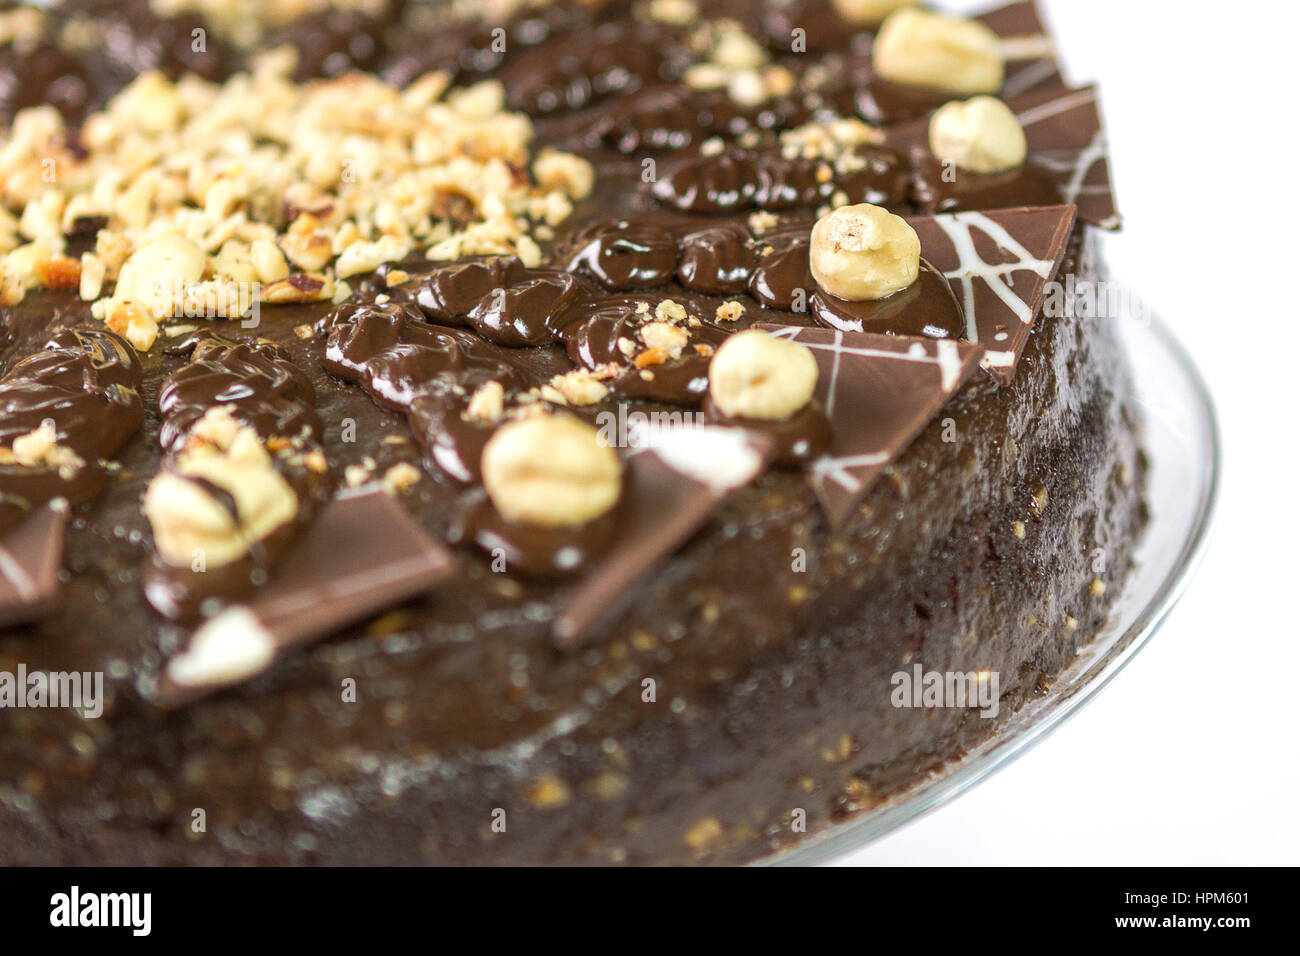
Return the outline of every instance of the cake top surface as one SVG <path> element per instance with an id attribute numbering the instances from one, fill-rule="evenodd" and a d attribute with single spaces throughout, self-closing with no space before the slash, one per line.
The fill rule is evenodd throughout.
<path id="1" fill-rule="evenodd" d="M 420 5 L 381 0 L 276 3 L 135 1 L 11 8 L 0 22 L 0 299 L 4 316 L 0 490 L 4 624 L 83 631 L 113 604 L 141 633 L 97 646 L 88 631 L 68 643 L 69 659 L 122 662 L 121 692 L 150 706 L 177 707 L 272 671 L 290 651 L 386 613 L 408 621 L 410 602 L 456 642 L 499 620 L 536 618 L 562 672 L 564 655 L 599 643 L 683 548 L 746 502 L 758 527 L 801 489 L 817 504 L 800 514 L 829 540 L 870 519 L 865 497 L 950 401 L 978 401 L 1014 385 L 1017 363 L 1077 234 L 1076 223 L 1118 227 L 1095 88 L 1067 85 L 1036 7 L 1019 1 L 967 20 L 890 4 L 840 2 Z M 111 561 L 130 595 L 100 600 L 81 544 L 55 575 L 70 514 L 72 528 L 123 543 Z M 461 614 L 429 609 L 460 588 L 470 595 Z M 363 559 L 319 560 L 346 539 Z M 70 624 L 54 612 L 61 599 L 76 607 Z"/>

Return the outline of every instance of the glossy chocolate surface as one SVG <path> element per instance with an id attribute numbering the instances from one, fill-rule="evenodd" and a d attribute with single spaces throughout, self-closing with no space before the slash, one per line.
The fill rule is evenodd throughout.
<path id="1" fill-rule="evenodd" d="M 854 108 L 870 32 L 847 30 L 823 2 L 722 5 L 807 87 L 751 110 L 678 84 L 689 47 L 680 28 L 627 24 L 625 8 L 542 11 L 509 22 L 506 52 L 494 53 L 487 23 L 456 24 L 403 31 L 315 15 L 274 33 L 298 45 L 303 76 L 363 66 L 402 81 L 444 67 L 459 85 L 510 75 L 512 100 L 535 114 L 536 146 L 579 148 L 597 167 L 597 188 L 562 226 L 539 271 L 511 263 L 403 263 L 414 279 L 389 290 L 381 275 L 356 277 L 351 302 L 265 307 L 256 331 L 223 320 L 198 324 L 239 344 L 171 353 L 156 345 L 115 393 L 139 416 L 97 501 L 75 508 L 68 526 L 57 609 L 0 633 L 0 666 L 104 671 L 106 716 L 91 725 L 62 710 L 0 714 L 1 860 L 6 862 L 654 862 L 747 860 L 788 839 L 790 808 L 806 807 L 811 829 L 898 790 L 993 729 L 957 711 L 920 714 L 888 706 L 888 676 L 906 660 L 940 670 L 998 669 L 1010 708 L 1050 678 L 1103 623 L 1110 599 L 1092 591 L 1091 548 L 1106 547 L 1112 597 L 1143 518 L 1141 468 L 1122 357 L 1108 326 L 1039 316 L 1046 275 L 1084 270 L 1072 211 L 988 215 L 1031 254 L 1021 269 L 982 232 L 971 239 L 991 279 L 963 296 L 958 249 L 945 227 L 917 219 L 924 255 L 945 278 L 973 341 L 915 339 L 930 357 L 940 343 L 960 351 L 963 381 L 932 384 L 886 434 L 887 461 L 848 498 L 834 526 L 806 466 L 771 467 L 733 489 L 703 495 L 676 466 L 657 469 L 635 521 L 617 524 L 585 574 L 524 574 L 522 541 L 481 498 L 476 461 L 490 429 L 464 418 L 470 395 L 495 380 L 511 401 L 563 373 L 614 365 L 604 401 L 571 411 L 590 419 L 615 410 L 707 417 L 707 347 L 759 322 L 825 336 L 807 263 L 807 228 L 828 198 L 816 172 L 774 161 L 764 137 L 835 104 Z M 395 501 L 431 539 L 455 542 L 456 574 L 429 591 L 396 595 L 327 636 L 304 639 L 252 680 L 197 700 L 168 696 L 164 667 L 194 633 L 159 616 L 141 590 L 154 547 L 139 499 L 163 460 L 163 392 L 175 412 L 219 400 L 207 374 L 258 378 L 248 405 L 267 431 L 308 425 L 337 476 L 352 468 L 378 479 L 396 464 L 414 464 L 422 478 Z M 735 178 L 737 202 L 724 210 L 683 179 L 670 187 L 641 180 L 641 160 L 652 153 L 667 173 L 677 151 L 757 130 L 764 160 Z M 75 293 L 38 290 L 0 313 L 5 379 L 59 330 L 92 321 Z M 694 320 L 682 355 L 639 367 L 638 327 L 670 300 Z M 94 100 L 121 86 L 134 58 L 109 49 L 76 54 Z M 987 20 L 1006 37 L 1042 32 L 1029 3 Z M 886 145 L 906 175 L 889 203 L 917 216 L 909 152 Z M 247 599 L 252 607 L 287 580 L 292 544 Z M 1005 385 L 967 361 L 977 349 L 1009 354 Z M 826 394 L 817 397 L 830 436 L 856 435 Z M 600 535 L 593 525 L 550 542 L 552 568 L 564 548 Z M 192 807 L 210 807 L 208 836 L 194 840 L 187 825 Z M 508 837 L 484 827 L 494 806 L 510 813 Z M 130 36 L 152 33 L 153 18 L 140 2 Z M 789 53 L 789 30 L 806 28 L 809 54 Z M 588 45 L 603 29 L 622 38 L 616 51 Z M 495 569 L 484 535 L 506 551 L 504 570 Z M 704 194 L 731 195 L 717 168 Z M 997 297 L 994 280 L 1009 283 L 1018 307 Z M 340 683 L 357 684 L 356 702 L 340 705 Z M 771 211 L 781 222 L 755 227 L 749 214 Z M 932 405 L 962 438 L 947 442 Z M 744 312 L 724 321 L 717 310 L 734 299 Z M 1030 510 L 1040 487 L 1051 487 L 1044 510 Z M 857 411 L 869 422 L 894 404 Z M 223 72 L 244 56 L 223 49 Z"/>

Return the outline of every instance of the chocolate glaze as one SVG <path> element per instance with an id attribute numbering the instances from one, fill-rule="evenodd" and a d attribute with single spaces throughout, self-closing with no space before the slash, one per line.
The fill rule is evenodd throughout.
<path id="1" fill-rule="evenodd" d="M 858 301 L 844 300 L 817 286 L 810 298 L 810 312 L 818 323 L 838 330 L 936 338 L 966 338 L 966 319 L 947 280 L 923 257 L 917 279 L 911 285 L 882 299 Z"/>
<path id="2" fill-rule="evenodd" d="M 812 401 L 786 419 L 774 421 L 730 417 L 717 408 L 709 395 L 703 399 L 702 410 L 711 421 L 744 429 L 769 439 L 772 445 L 773 465 L 795 467 L 808 464 L 818 458 L 828 447 L 831 436 L 831 424 L 819 402 Z"/>
<path id="3" fill-rule="evenodd" d="M 986 210 L 1018 205 L 1050 206 L 1062 203 L 1061 194 L 1052 176 L 1031 160 L 1013 169 L 996 173 L 981 174 L 962 169 L 950 170 L 929 155 L 927 151 L 916 158 L 915 196 L 923 211 L 932 214 L 969 210 Z"/>
<path id="4" fill-rule="evenodd" d="M 510 108 L 537 115 L 574 111 L 599 103 L 610 97 L 635 91 L 648 82 L 669 78 L 677 71 L 670 62 L 682 54 L 662 29 L 623 22 L 612 22 L 573 31 L 540 48 L 525 51 L 513 57 L 500 73 Z"/>
<path id="5" fill-rule="evenodd" d="M 480 481 L 480 461 L 483 449 L 496 427 L 496 422 L 469 420 L 466 415 L 471 397 L 481 387 L 493 381 L 501 382 L 506 376 L 487 368 L 472 368 L 439 373 L 423 385 L 410 404 L 409 423 L 415 438 L 424 451 L 426 464 L 458 483 L 468 484 Z"/>
<path id="6" fill-rule="evenodd" d="M 669 170 L 651 186 L 654 197 L 666 206 L 695 213 L 733 212 L 754 209 L 773 211 L 813 208 L 828 202 L 836 191 L 844 191 L 851 203 L 865 202 L 898 208 L 908 195 L 908 168 L 902 157 L 885 147 L 861 146 L 853 151 L 863 164 L 861 168 L 841 174 L 826 160 L 784 155 L 782 144 L 773 143 L 752 149 L 734 145 L 725 146 L 720 153 L 689 151 L 684 155 L 663 160 Z"/>
<path id="7" fill-rule="evenodd" d="M 275 343 L 266 340 L 236 341 L 205 328 L 167 352 L 190 360 L 164 380 L 159 391 L 159 445 L 170 453 L 163 461 L 162 470 L 175 469 L 174 455 L 180 452 L 192 427 L 212 408 L 223 406 L 256 431 L 267 445 L 273 464 L 299 500 L 295 519 L 261 540 L 251 541 L 245 555 L 225 564 L 195 570 L 188 565 L 171 565 L 154 552 L 141 575 L 146 599 L 162 616 L 190 623 L 222 603 L 240 598 L 268 581 L 276 561 L 309 522 L 332 488 L 328 475 L 309 467 L 303 456 L 320 450 L 323 428 L 315 407 L 315 391 L 306 375 Z M 233 491 L 201 477 L 181 476 L 198 485 L 229 514 L 237 526 L 241 520 Z"/>
<path id="8" fill-rule="evenodd" d="M 140 426 L 144 416 L 140 387 L 143 368 L 133 348 L 115 334 L 104 329 L 78 327 L 56 332 L 43 349 L 17 362 L 0 380 L 0 445 L 11 446 L 16 437 L 37 430 L 46 419 L 54 423 L 57 444 L 76 453 L 85 464 L 69 475 L 45 466 L 30 467 L 13 463 L 0 464 L 0 530 L 5 530 L 37 507 L 58 495 L 76 504 L 98 496 L 105 482 L 104 464 Z"/>
<path id="9" fill-rule="evenodd" d="M 158 406 L 162 422 L 158 440 L 165 451 L 178 449 L 190 427 L 214 405 L 229 405 L 238 417 L 256 430 L 262 438 L 304 436 L 318 439 L 323 425 L 314 407 L 316 393 L 306 375 L 270 341 L 236 341 L 203 329 L 167 351 L 171 354 L 189 356 L 190 362 L 167 379 L 159 393 Z"/>
<path id="10" fill-rule="evenodd" d="M 681 241 L 681 256 L 677 271 L 677 279 L 686 289 L 706 295 L 724 295 L 742 292 L 747 288 L 756 258 L 748 229 L 735 222 L 711 225 L 686 234 Z"/>
<path id="11" fill-rule="evenodd" d="M 708 388 L 708 366 L 713 350 L 727 337 L 728 331 L 707 322 L 687 327 L 689 344 L 680 357 L 649 366 L 637 366 L 633 356 L 625 355 L 617 343 L 622 339 L 635 341 L 642 321 L 653 318 L 656 308 L 667 296 L 643 294 L 609 297 L 595 302 L 588 308 L 588 319 L 568 325 L 561 334 L 568 355 L 575 365 L 595 370 L 612 365 L 623 367 L 606 384 L 615 395 L 674 404 L 696 404 Z"/>
<path id="12" fill-rule="evenodd" d="M 406 410 L 420 387 L 440 373 L 475 368 L 491 371 L 512 383 L 518 381 L 516 370 L 488 354 L 482 338 L 467 330 L 429 325 L 419 307 L 409 302 L 392 302 L 384 304 L 345 303 L 330 313 L 324 324 L 329 331 L 324 360 L 325 367 L 336 376 L 362 384 L 375 400 L 388 409 Z"/>
<path id="13" fill-rule="evenodd" d="M 618 509 L 576 527 L 549 528 L 512 522 L 501 516 L 483 491 L 479 490 L 467 496 L 463 510 L 449 532 L 451 544 L 473 543 L 493 558 L 505 562 L 501 570 L 541 579 L 558 579 L 582 573 L 599 561 L 615 539 L 618 529 Z"/>
<path id="14" fill-rule="evenodd" d="M 678 248 L 673 230 L 663 223 L 638 218 L 600 221 L 573 234 L 561 254 L 566 258 L 566 270 L 592 278 L 610 291 L 617 291 L 660 286 L 669 281 L 677 270 Z"/>
<path id="15" fill-rule="evenodd" d="M 808 234 L 801 231 L 767 237 L 758 248 L 759 259 L 750 277 L 748 288 L 750 294 L 764 305 L 776 310 L 807 312 L 808 298 L 817 285 L 811 271 L 809 259 L 810 240 Z"/>

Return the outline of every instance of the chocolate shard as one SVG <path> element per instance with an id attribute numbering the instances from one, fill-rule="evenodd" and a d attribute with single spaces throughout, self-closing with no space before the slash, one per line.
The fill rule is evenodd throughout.
<path id="1" fill-rule="evenodd" d="M 1059 85 L 1062 81 L 1054 44 L 1036 3 L 1032 0 L 1020 0 L 979 15 L 973 18 L 985 24 L 1002 38 L 1005 69 L 1001 98 L 1011 97 L 1045 85 Z"/>
<path id="2" fill-rule="evenodd" d="M 1024 129 L 1029 151 L 1035 165 L 1047 173 L 1057 185 L 1064 202 L 1076 204 L 1080 219 L 1106 229 L 1118 229 L 1121 224 L 1114 195 L 1096 87 L 1091 85 L 1080 88 L 1054 87 L 1035 91 L 1016 98 L 1010 104 Z"/>
<path id="3" fill-rule="evenodd" d="M 1073 204 L 1047 207 L 1027 207 L 983 212 L 973 211 L 908 219 L 920 238 L 922 255 L 942 273 L 949 282 L 967 318 L 966 339 L 984 347 L 981 363 L 1001 386 L 1009 384 L 1033 323 L 1043 304 L 1048 283 L 1056 278 L 1077 212 Z"/>
<path id="4" fill-rule="evenodd" d="M 453 573 L 455 564 L 449 551 L 425 532 L 395 500 L 381 490 L 361 490 L 332 499 L 309 530 L 290 548 L 272 581 L 244 604 L 228 607 L 196 630 L 186 650 L 170 659 L 159 679 L 154 701 L 163 708 L 173 708 L 259 675 L 288 653 L 406 600 L 434 589 Z"/>
<path id="5" fill-rule="evenodd" d="M 816 394 L 831 422 L 830 448 L 807 467 L 808 478 L 834 530 L 843 526 L 879 475 L 903 451 L 977 369 L 982 348 L 965 342 L 839 331 L 829 329 L 761 324 L 757 327 L 810 348 L 819 366 L 819 379 Z"/>
<path id="6" fill-rule="evenodd" d="M 1118 229 L 1121 223 L 1114 194 L 1096 87 L 1090 85 L 1076 88 L 1053 84 L 1005 100 L 1008 107 L 1015 113 L 1025 132 L 1029 155 L 1024 170 L 1054 187 L 1060 202 L 1077 204 L 1079 218 L 1101 228 Z M 891 127 L 886 132 L 887 142 L 896 149 L 911 149 L 917 156 L 918 192 L 946 193 L 943 182 L 933 182 L 943 169 L 929 153 L 928 140 L 929 115 L 923 118 Z M 958 173 L 959 177 L 996 182 L 1008 174 L 985 175 Z M 1008 185 L 1027 193 L 1024 182 Z M 990 198 L 998 191 L 990 190 Z"/>
<path id="7" fill-rule="evenodd" d="M 69 509 L 65 499 L 58 498 L 49 502 L 0 538 L 0 628 L 26 623 L 43 618 L 53 609 L 59 588 L 58 574 L 61 566 L 64 534 Z"/>
<path id="8" fill-rule="evenodd" d="M 625 460 L 627 472 L 624 494 L 617 511 L 617 536 L 598 565 L 575 587 L 552 624 L 555 646 L 568 651 L 589 642 L 615 619 L 635 593 L 635 583 L 654 572 L 702 527 L 729 492 L 754 480 L 770 464 L 774 449 L 770 440 L 743 429 L 718 426 L 683 426 L 658 429 L 637 439 L 640 443 Z"/>

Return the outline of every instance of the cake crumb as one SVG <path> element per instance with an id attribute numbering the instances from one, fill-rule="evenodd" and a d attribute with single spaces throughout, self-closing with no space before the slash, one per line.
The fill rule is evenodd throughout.
<path id="1" fill-rule="evenodd" d="M 568 786 L 557 777 L 551 774 L 547 774 L 540 777 L 532 784 L 527 793 L 527 801 L 534 807 L 540 809 L 548 809 L 563 806 L 571 801 L 571 792 Z"/>
<path id="2" fill-rule="evenodd" d="M 853 745 L 853 739 L 849 734 L 843 734 L 833 747 L 822 748 L 822 759 L 829 763 L 838 763 L 848 759 L 852 755 Z"/>

